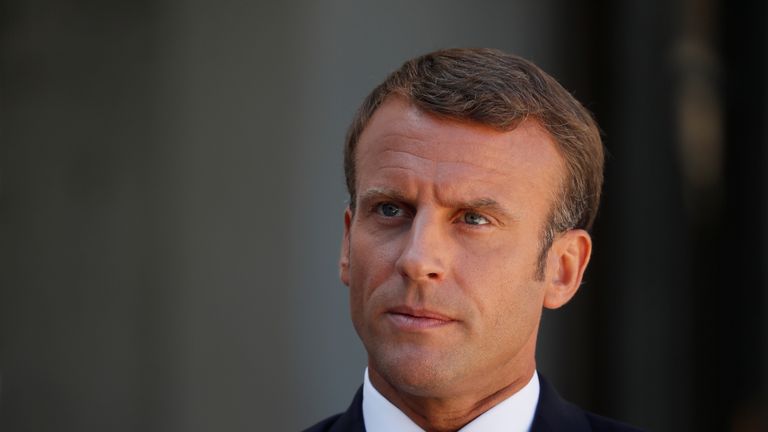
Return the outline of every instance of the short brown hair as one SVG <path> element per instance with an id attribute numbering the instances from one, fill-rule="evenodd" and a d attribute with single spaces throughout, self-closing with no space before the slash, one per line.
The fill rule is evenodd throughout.
<path id="1" fill-rule="evenodd" d="M 476 122 L 503 131 L 510 131 L 527 118 L 535 119 L 553 138 L 566 166 L 567 174 L 554 204 L 543 236 L 538 276 L 543 276 L 544 260 L 556 233 L 576 228 L 591 230 L 598 209 L 603 179 L 604 152 L 599 130 L 591 114 L 567 91 L 557 81 L 528 60 L 494 49 L 448 49 L 431 53 L 409 60 L 391 74 L 366 97 L 349 127 L 344 150 L 344 167 L 351 208 L 355 207 L 356 182 L 355 151 L 358 140 L 371 117 L 389 95 L 398 95 L 404 97 L 424 112 L 446 118 Z"/>

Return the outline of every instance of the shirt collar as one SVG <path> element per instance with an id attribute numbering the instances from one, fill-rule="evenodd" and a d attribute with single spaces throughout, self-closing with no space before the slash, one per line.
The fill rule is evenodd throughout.
<path id="1" fill-rule="evenodd" d="M 529 382 L 519 391 L 479 416 L 462 428 L 459 432 L 528 432 L 532 423 L 538 401 L 540 389 L 538 376 L 535 371 Z M 366 368 L 364 378 L 362 408 L 366 432 L 386 432 L 395 430 L 405 432 L 425 432 L 421 428 L 378 392 L 372 385 Z"/>

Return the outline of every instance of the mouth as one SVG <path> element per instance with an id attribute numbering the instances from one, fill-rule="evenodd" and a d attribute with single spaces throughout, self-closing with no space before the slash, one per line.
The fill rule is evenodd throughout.
<path id="1" fill-rule="evenodd" d="M 387 317 L 398 329 L 405 331 L 418 331 L 441 327 L 457 322 L 456 320 L 440 313 L 424 309 L 418 309 L 405 306 L 401 306 L 389 309 L 385 312 Z"/>

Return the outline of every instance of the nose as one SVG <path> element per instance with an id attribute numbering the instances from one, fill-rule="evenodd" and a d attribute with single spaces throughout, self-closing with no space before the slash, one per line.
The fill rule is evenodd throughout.
<path id="1" fill-rule="evenodd" d="M 417 214 L 413 221 L 407 234 L 406 243 L 396 263 L 396 267 L 400 274 L 407 278 L 417 282 L 438 281 L 444 279 L 447 265 L 446 258 L 449 246 L 447 235 L 438 222 L 429 218 L 427 214 Z"/>

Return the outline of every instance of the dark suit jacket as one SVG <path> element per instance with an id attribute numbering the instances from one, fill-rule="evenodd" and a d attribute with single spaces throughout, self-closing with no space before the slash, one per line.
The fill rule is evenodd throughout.
<path id="1" fill-rule="evenodd" d="M 605 431 L 618 432 L 637 432 L 641 430 L 585 411 L 562 399 L 547 381 L 539 374 L 540 384 L 540 394 L 532 426 L 530 432 L 553 432 L 557 431 L 576 432 L 601 432 Z M 365 432 L 362 409 L 362 386 L 357 392 L 350 407 L 346 412 L 331 417 L 305 430 L 304 432 Z"/>

